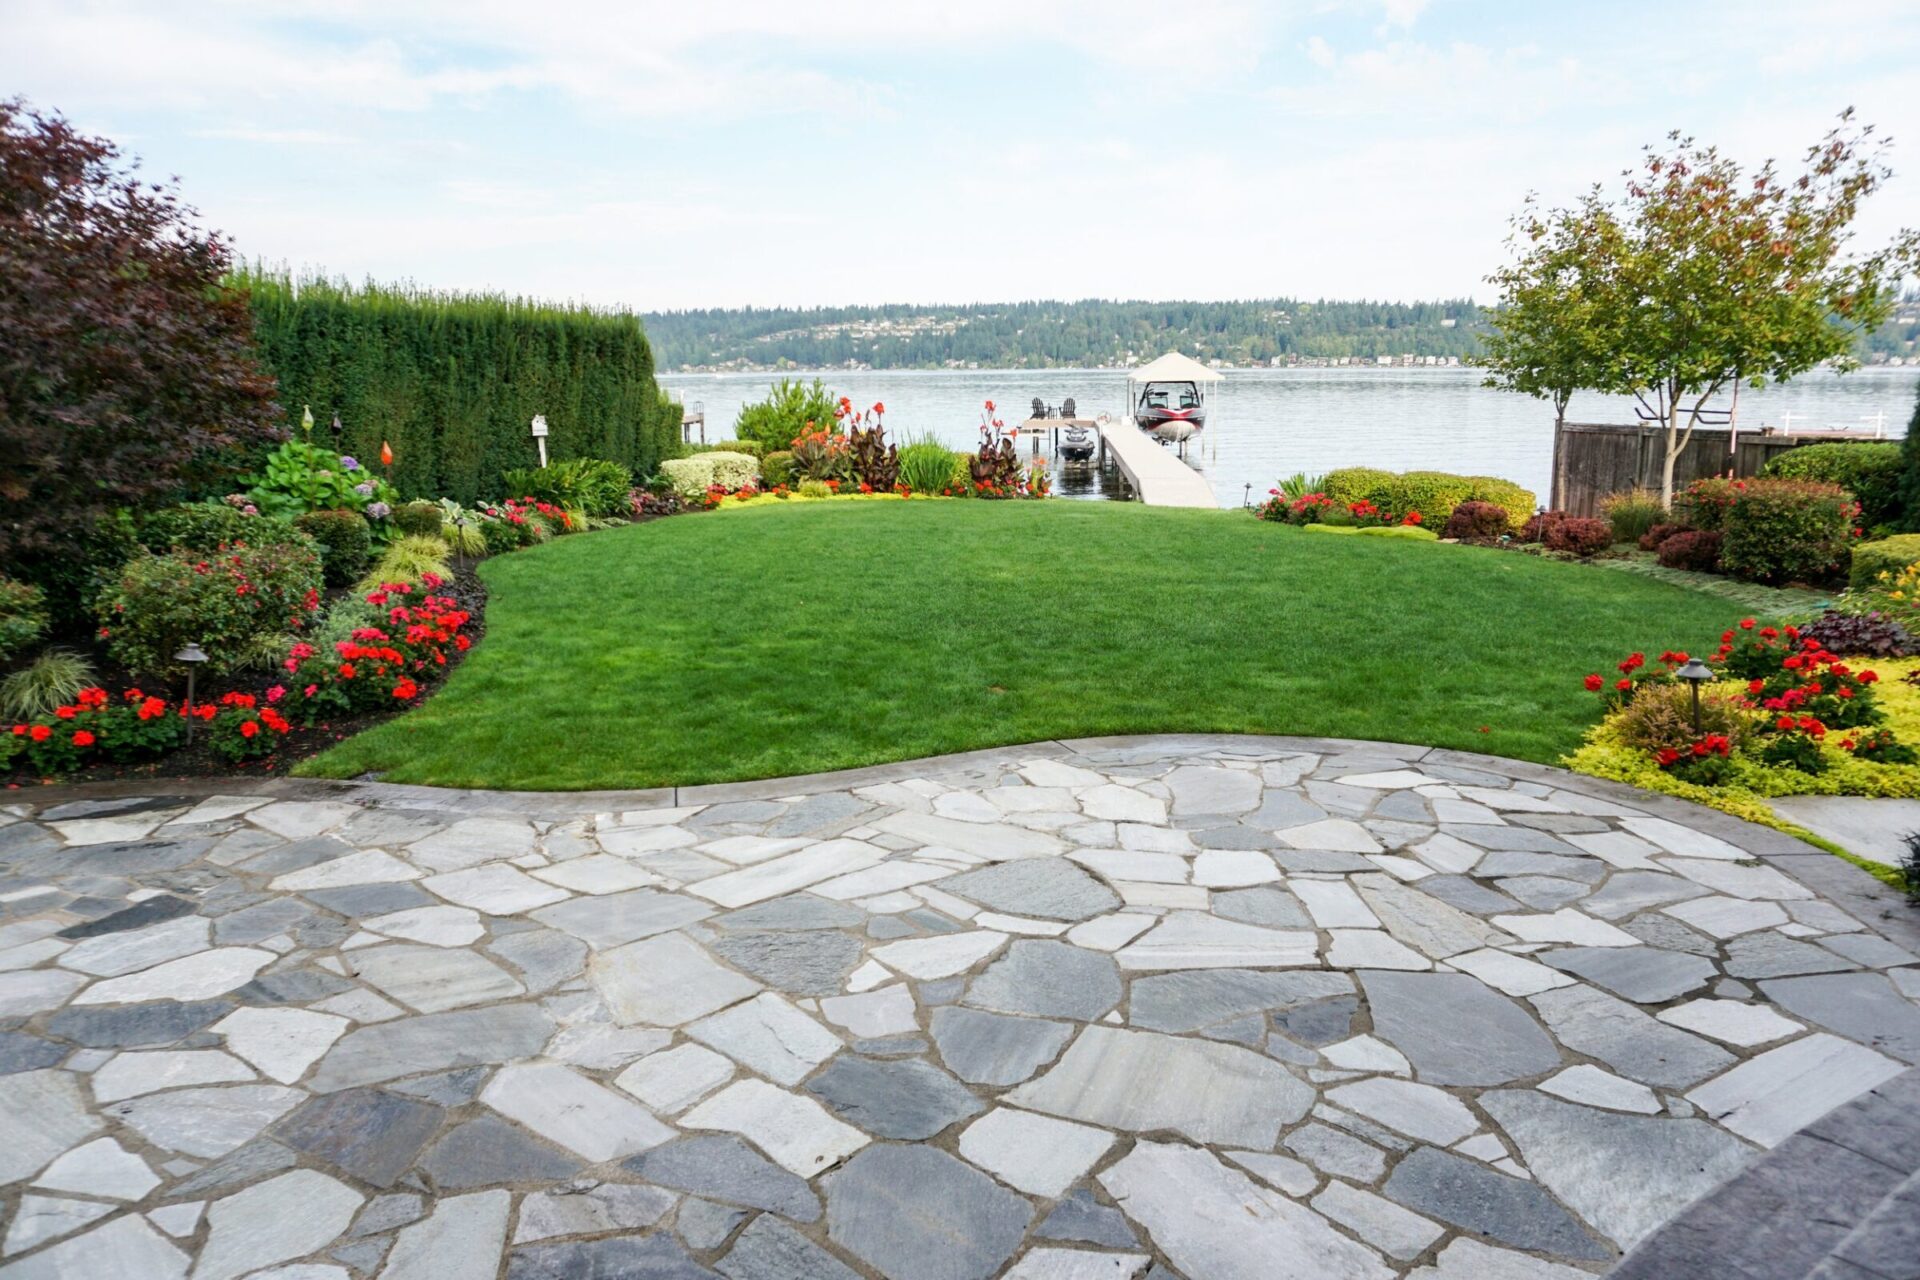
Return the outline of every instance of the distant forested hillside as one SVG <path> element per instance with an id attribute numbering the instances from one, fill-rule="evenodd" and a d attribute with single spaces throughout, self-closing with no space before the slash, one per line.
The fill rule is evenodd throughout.
<path id="1" fill-rule="evenodd" d="M 875 368 L 1004 367 L 1012 368 L 1093 367 L 1149 358 L 1170 349 L 1242 365 L 1295 357 L 1468 356 L 1476 350 L 1480 310 L 1469 298 L 1415 303 L 1313 301 L 1273 299 L 1235 302 L 1120 302 L 1097 300 L 944 306 L 895 305 L 835 308 L 697 310 L 648 314 L 642 318 L 661 368 L 827 368 L 852 364 Z"/>

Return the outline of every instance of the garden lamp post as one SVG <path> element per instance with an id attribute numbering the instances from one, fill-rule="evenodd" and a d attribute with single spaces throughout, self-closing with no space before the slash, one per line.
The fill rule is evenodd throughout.
<path id="1" fill-rule="evenodd" d="M 1250 509 L 1250 498 L 1251 482 L 1247 482 L 1244 486 L 1243 499 L 1243 509 Z"/>
<path id="2" fill-rule="evenodd" d="M 1689 658 L 1687 662 L 1675 672 L 1677 678 L 1687 681 L 1691 689 L 1693 726 L 1696 736 L 1702 732 L 1702 723 L 1700 697 L 1700 691 L 1702 684 L 1714 679 L 1714 671 L 1698 658 Z"/>
<path id="3" fill-rule="evenodd" d="M 465 531 L 467 524 L 466 518 L 462 515 L 454 518 L 453 523 L 456 530 L 455 546 L 456 552 L 456 567 L 459 572 L 464 572 L 466 568 L 465 539 Z"/>
<path id="4" fill-rule="evenodd" d="M 190 642 L 173 656 L 176 662 L 186 663 L 188 684 L 184 711 L 187 722 L 186 742 L 190 745 L 193 737 L 194 723 L 193 714 L 197 666 L 208 661 L 208 656 L 197 643 Z"/>

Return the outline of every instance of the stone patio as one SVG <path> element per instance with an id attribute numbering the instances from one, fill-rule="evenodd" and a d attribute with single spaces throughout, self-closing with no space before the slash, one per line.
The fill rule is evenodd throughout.
<path id="1" fill-rule="evenodd" d="M 1156 738 L 1053 743 L 810 779 L 617 795 L 495 795 L 359 784 L 160 785 L 21 794 L 0 816 L 0 1280 L 554 1280 L 578 1278 L 1165 1280 L 1562 1280 L 1600 1273 L 1722 1183 L 1746 1190 L 1829 1111 L 1880 1097 L 1920 1055 L 1920 971 L 1913 912 L 1845 862 L 1725 816 L 1537 766 L 1382 744 L 1253 738 Z M 1836 1277 L 1882 1275 L 1857 1242 Z M 1764 1235 L 1769 1217 L 1726 1217 Z"/>

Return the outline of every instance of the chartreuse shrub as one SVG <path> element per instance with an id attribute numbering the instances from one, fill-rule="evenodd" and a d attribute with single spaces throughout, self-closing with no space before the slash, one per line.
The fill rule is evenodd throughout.
<path id="1" fill-rule="evenodd" d="M 452 576 L 448 562 L 450 550 L 446 542 L 435 536 L 410 535 L 396 539 L 385 549 L 360 584 L 360 590 L 373 590 L 383 584 L 400 583 L 419 585 L 429 574 L 443 581 Z"/>
<path id="2" fill-rule="evenodd" d="M 1899 490 L 1903 467 L 1900 443 L 1855 441 L 1807 445 L 1778 454 L 1768 462 L 1762 473 L 1766 477 L 1809 480 L 1836 485 L 1848 491 L 1860 505 L 1862 522 L 1869 528 L 1896 526 L 1900 523 L 1904 507 Z"/>
<path id="3" fill-rule="evenodd" d="M 830 430 L 836 419 L 836 402 L 818 378 L 810 384 L 784 379 L 773 386 L 765 400 L 742 406 L 733 428 L 738 438 L 758 442 L 768 451 L 789 449 L 792 441 L 810 428 Z"/>
<path id="4" fill-rule="evenodd" d="M 516 469 L 504 473 L 502 483 L 508 495 L 515 498 L 531 497 L 565 509 L 582 512 L 588 516 L 603 517 L 626 513 L 633 482 L 633 472 L 623 464 L 604 460 L 582 458 L 556 462 L 545 468 Z"/>
<path id="5" fill-rule="evenodd" d="M 1327 473 L 1322 493 L 1342 508 L 1364 501 L 1397 518 L 1418 510 L 1426 524 L 1443 527 L 1456 506 L 1465 501 L 1488 502 L 1504 508 L 1517 528 L 1536 508 L 1535 495 L 1516 484 L 1496 477 L 1454 475 L 1435 471 L 1415 471 L 1398 474 L 1371 468 L 1343 468 Z"/>
<path id="6" fill-rule="evenodd" d="M 1849 585 L 1856 590 L 1873 592 L 1882 581 L 1896 577 L 1909 566 L 1920 562 L 1920 534 L 1902 534 L 1887 538 L 1855 544 L 1851 549 Z"/>
<path id="7" fill-rule="evenodd" d="M 209 555 L 180 551 L 157 555 L 143 552 L 129 561 L 96 605 L 101 636 L 113 658 L 139 675 L 170 675 L 180 669 L 173 656 L 188 643 L 198 643 L 208 655 L 207 672 L 223 673 L 243 667 L 254 655 L 254 647 L 263 639 L 301 630 L 319 609 L 319 590 L 323 582 L 321 557 L 312 539 L 292 532 L 283 540 L 234 547 Z"/>
<path id="8" fill-rule="evenodd" d="M 1774 585 L 1795 582 L 1819 583 L 1837 576 L 1847 561 L 1857 514 L 1849 493 L 1837 486 L 1810 481 L 1760 479 L 1735 483 L 1733 494 L 1721 513 L 1721 561 L 1725 571 L 1744 579 Z"/>
<path id="9" fill-rule="evenodd" d="M 1365 527 L 1318 522 L 1301 526 L 1306 532 L 1345 535 L 1362 535 L 1419 541 L 1438 541 L 1439 535 L 1422 527 L 1402 525 L 1390 526 L 1369 526 Z"/>
<path id="10" fill-rule="evenodd" d="M 27 650 L 45 633 L 48 623 L 45 597 L 40 588 L 0 575 L 0 664 Z"/>
<path id="11" fill-rule="evenodd" d="M 700 497 L 716 486 L 732 491 L 755 483 L 760 477 L 759 461 L 749 455 L 713 452 L 667 461 L 661 464 L 661 473 L 668 479 L 675 491 L 686 497 Z"/>
<path id="12" fill-rule="evenodd" d="M 292 526 L 314 540 L 320 550 L 325 584 L 330 587 L 344 587 L 356 581 L 366 570 L 372 558 L 372 537 L 367 521 L 352 509 L 309 511 L 295 518 Z"/>

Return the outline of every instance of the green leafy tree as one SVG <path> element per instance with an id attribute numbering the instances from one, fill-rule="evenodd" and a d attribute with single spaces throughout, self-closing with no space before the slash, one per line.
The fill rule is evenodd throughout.
<path id="1" fill-rule="evenodd" d="M 1920 400 L 1916 400 L 1915 409 L 1902 445 L 1903 468 L 1899 493 L 1903 511 L 1899 526 L 1908 531 L 1920 531 Z"/>
<path id="2" fill-rule="evenodd" d="M 836 430 L 835 403 L 822 382 L 817 378 L 810 384 L 784 379 L 773 387 L 765 400 L 742 406 L 736 419 L 734 430 L 736 439 L 756 441 L 770 451 L 789 450 L 794 439 L 805 432 L 811 423 L 817 430 Z"/>
<path id="3" fill-rule="evenodd" d="M 1627 171 L 1624 194 L 1609 202 L 1597 187 L 1572 208 L 1550 211 L 1527 228 L 1530 242 L 1552 249 L 1570 238 L 1581 244 L 1553 261 L 1570 266 L 1536 296 L 1516 292 L 1501 298 L 1509 306 L 1531 305 L 1551 343 L 1526 348 L 1533 358 L 1516 368 L 1564 369 L 1556 354 L 1581 353 L 1580 384 L 1599 391 L 1637 397 L 1643 418 L 1663 427 L 1662 502 L 1672 501 L 1674 464 L 1719 394 L 1787 379 L 1824 363 L 1850 369 L 1857 342 L 1892 316 L 1900 279 L 1920 264 L 1920 233 L 1904 230 L 1876 252 L 1857 252 L 1852 228 L 1861 206 L 1891 175 L 1884 142 L 1871 126 L 1856 127 L 1850 111 L 1806 156 L 1801 174 L 1785 177 L 1771 160 L 1749 173 L 1736 161 L 1675 132 L 1665 153 L 1649 146 L 1640 169 Z M 1546 277 L 1522 270 L 1518 281 L 1535 285 Z M 1582 295 L 1598 301 L 1598 313 L 1577 305 Z"/>

